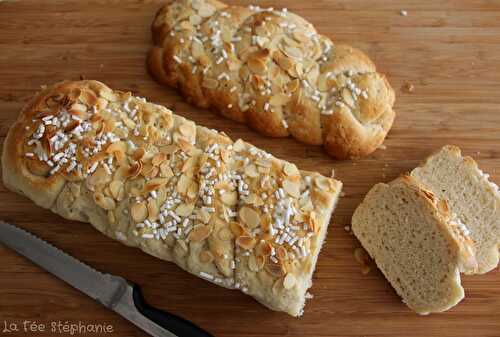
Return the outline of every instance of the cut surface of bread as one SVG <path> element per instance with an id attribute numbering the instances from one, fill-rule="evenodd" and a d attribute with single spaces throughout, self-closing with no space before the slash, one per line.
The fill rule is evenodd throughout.
<path id="1" fill-rule="evenodd" d="M 461 231 L 458 225 L 450 221 L 446 203 L 437 199 L 430 192 L 423 189 L 410 177 L 404 176 L 388 184 L 377 184 L 369 192 L 362 203 L 356 210 L 352 219 L 352 230 L 387 279 L 406 304 L 417 313 L 424 314 L 445 311 L 457 304 L 464 296 L 464 291 L 461 285 L 460 272 L 475 268 L 475 260 L 471 241 Z"/>
<path id="2" fill-rule="evenodd" d="M 298 316 L 302 314 L 307 290 L 312 284 L 312 277 L 320 250 L 326 235 L 328 224 L 342 186 L 341 182 L 312 172 L 300 171 L 294 164 L 281 160 L 241 140 L 234 142 L 224 134 L 199 126 L 161 106 L 150 103 L 127 92 L 116 91 L 97 81 L 60 82 L 45 88 L 33 98 L 23 110 L 7 135 L 2 156 L 3 182 L 10 189 L 29 197 L 37 204 L 66 218 L 90 223 L 104 234 L 166 261 L 171 261 L 190 273 L 226 288 L 238 289 L 270 308 Z"/>
<path id="3" fill-rule="evenodd" d="M 149 51 L 148 66 L 151 74 L 160 82 L 179 89 L 187 101 L 204 108 L 210 108 L 228 118 L 243 123 L 266 135 L 274 137 L 291 137 L 308 144 L 323 145 L 328 153 L 339 158 L 363 157 L 373 152 L 381 145 L 392 125 L 395 115 L 393 108 L 396 95 L 383 74 L 378 73 L 374 64 L 362 51 L 347 45 L 335 44 L 328 38 L 317 33 L 314 27 L 303 18 L 284 9 L 264 8 L 257 6 L 230 6 L 215 0 L 177 0 L 169 3 L 159 10 L 152 25 L 154 47 Z"/>
<path id="4" fill-rule="evenodd" d="M 479 169 L 477 163 L 470 157 L 462 157 L 460 148 L 454 146 L 445 146 L 426 160 L 421 166 L 416 168 L 411 172 L 412 176 L 423 184 L 440 198 L 447 200 L 451 211 L 456 220 L 465 226 L 469 232 L 475 246 L 478 263 L 478 268 L 473 273 L 483 274 L 497 267 L 499 260 L 500 228 L 500 194 L 497 185 L 488 180 L 488 176 Z"/>

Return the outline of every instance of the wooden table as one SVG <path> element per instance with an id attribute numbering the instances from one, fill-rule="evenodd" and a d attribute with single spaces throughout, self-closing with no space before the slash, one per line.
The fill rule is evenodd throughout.
<path id="1" fill-rule="evenodd" d="M 387 147 L 362 160 L 341 162 L 328 157 L 320 148 L 302 145 L 292 140 L 274 140 L 260 136 L 247 128 L 185 104 L 176 93 L 155 83 L 145 70 L 145 54 L 150 45 L 150 20 L 163 1 L 102 0 L 96 1 L 55 1 L 26 0 L 0 2 L 0 137 L 2 141 L 22 106 L 40 85 L 66 79 L 77 79 L 82 76 L 103 81 L 114 88 L 129 89 L 156 102 L 166 105 L 201 124 L 223 130 L 233 138 L 241 137 L 280 157 L 297 163 L 301 169 L 316 170 L 328 175 L 333 167 L 345 186 L 345 193 L 333 218 L 326 244 L 321 254 L 312 291 L 315 297 L 306 307 L 305 315 L 300 320 L 269 311 L 242 294 L 217 287 L 187 274 L 178 268 L 108 239 L 86 224 L 68 221 L 35 206 L 28 200 L 8 191 L 0 184 L 0 217 L 28 229 L 98 269 L 123 276 L 142 285 L 146 297 L 152 304 L 190 319 L 217 336 L 413 336 L 500 337 L 500 276 L 497 270 L 483 276 L 463 277 L 467 298 L 447 313 L 421 317 L 407 309 L 377 269 L 363 276 L 353 256 L 353 249 L 359 245 L 353 236 L 344 230 L 355 207 L 374 183 L 390 180 L 413 167 L 435 148 L 450 143 L 461 146 L 466 154 L 473 155 L 496 182 L 500 181 L 500 69 L 500 1 L 485 0 L 413 1 L 395 0 L 377 1 L 371 0 L 257 1 L 260 6 L 285 6 L 313 22 L 320 32 L 330 35 L 334 40 L 352 44 L 367 52 L 387 76 L 397 93 L 397 120 L 386 142 Z M 53 321 L 112 324 L 116 336 L 144 336 L 142 332 L 126 321 L 4 247 L 0 247 L 0 335 L 4 320 L 21 324 L 24 319 L 49 324 Z M 402 90 L 406 83 L 415 85 L 412 94 Z M 50 332 L 34 334 L 20 333 L 16 335 L 53 336 Z M 409 13 L 406 17 L 399 13 L 403 9 Z M 229 2 L 243 4 L 248 2 L 240 0 Z"/>

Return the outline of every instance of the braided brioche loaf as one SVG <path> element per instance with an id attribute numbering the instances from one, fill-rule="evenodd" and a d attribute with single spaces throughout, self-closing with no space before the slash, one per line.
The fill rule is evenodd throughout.
<path id="1" fill-rule="evenodd" d="M 125 92 L 114 91 L 97 81 L 61 82 L 43 90 L 24 108 L 15 124 L 10 129 L 4 145 L 2 161 L 3 181 L 5 186 L 26 196 L 42 207 L 48 208 L 66 218 L 88 222 L 105 234 L 128 245 L 140 248 L 147 253 L 174 263 L 193 274 L 230 289 L 239 289 L 269 307 L 296 316 L 301 314 L 321 246 L 325 237 L 330 218 L 342 186 L 340 182 L 314 173 L 299 171 L 295 165 L 279 159 L 241 140 L 234 142 L 222 133 L 199 126 L 191 121 L 175 115 L 171 111 Z"/>
<path id="2" fill-rule="evenodd" d="M 224 116 L 236 121 L 245 123 L 266 135 L 276 137 L 292 136 L 303 143 L 323 145 L 328 153 L 338 158 L 348 158 L 368 155 L 382 143 L 393 122 L 395 114 L 392 108 L 395 100 L 394 92 L 384 76 L 377 72 L 375 66 L 367 56 L 355 48 L 345 45 L 334 45 L 330 39 L 317 33 L 313 26 L 302 18 L 286 10 L 262 9 L 255 6 L 246 7 L 228 6 L 216 0 L 176 0 L 163 7 L 157 14 L 151 28 L 155 46 L 149 51 L 148 64 L 151 73 L 159 81 L 179 89 L 189 102 L 204 108 L 212 108 Z"/>

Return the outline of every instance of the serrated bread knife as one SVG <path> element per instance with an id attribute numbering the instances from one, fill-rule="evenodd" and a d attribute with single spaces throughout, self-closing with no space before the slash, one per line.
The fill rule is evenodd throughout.
<path id="1" fill-rule="evenodd" d="M 188 321 L 174 315 L 152 307 L 145 302 L 138 286 L 133 284 L 121 277 L 102 273 L 95 270 L 53 246 L 28 232 L 15 226 L 0 221 L 0 242 L 22 255 L 41 267 L 125 318 L 152 336 L 165 337 L 214 337 Z"/>

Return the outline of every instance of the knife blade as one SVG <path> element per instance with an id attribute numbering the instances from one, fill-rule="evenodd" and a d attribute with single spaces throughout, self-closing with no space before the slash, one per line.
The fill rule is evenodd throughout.
<path id="1" fill-rule="evenodd" d="M 32 234 L 16 226 L 0 221 L 0 242 L 90 297 L 119 314 L 152 336 L 165 337 L 182 337 L 186 336 L 201 337 L 214 337 L 187 320 L 155 308 L 146 303 L 138 286 L 121 277 L 100 272 L 85 264 Z"/>

